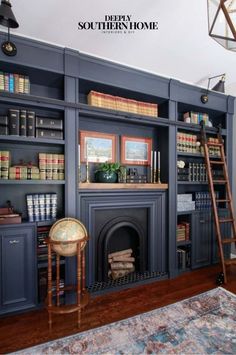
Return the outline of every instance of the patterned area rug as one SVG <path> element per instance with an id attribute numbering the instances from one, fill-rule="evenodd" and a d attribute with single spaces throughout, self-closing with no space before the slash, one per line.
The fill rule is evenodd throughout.
<path id="1" fill-rule="evenodd" d="M 28 355 L 37 354 L 132 354 L 236 354 L 236 296 L 222 288 L 217 288 L 199 295 L 165 307 L 95 329 L 53 341 L 34 347 L 26 349 L 16 353 Z"/>

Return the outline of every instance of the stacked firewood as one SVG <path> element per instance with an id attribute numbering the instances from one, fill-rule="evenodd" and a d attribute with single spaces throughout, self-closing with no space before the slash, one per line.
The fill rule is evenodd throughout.
<path id="1" fill-rule="evenodd" d="M 108 276 L 115 280 L 128 274 L 134 271 L 135 271 L 135 259 L 132 255 L 133 250 L 131 249 L 125 249 L 127 250 L 123 250 L 116 252 L 108 254 L 108 260 L 110 267 L 109 271 L 108 272 Z"/>

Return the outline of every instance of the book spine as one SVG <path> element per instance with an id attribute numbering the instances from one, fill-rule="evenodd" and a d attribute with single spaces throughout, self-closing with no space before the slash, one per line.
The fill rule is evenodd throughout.
<path id="1" fill-rule="evenodd" d="M 53 167 L 52 162 L 52 154 L 46 154 L 46 179 L 48 180 L 52 180 L 53 176 L 52 167 Z"/>
<path id="2" fill-rule="evenodd" d="M 8 92 L 9 92 L 9 74 L 8 73 L 4 73 L 4 90 Z"/>
<path id="3" fill-rule="evenodd" d="M 46 157 L 46 153 L 39 153 L 39 167 L 40 179 L 42 180 L 46 180 L 46 162 L 47 164 Z"/>
<path id="4" fill-rule="evenodd" d="M 59 180 L 63 180 L 65 179 L 64 160 L 64 156 L 63 154 L 59 154 L 58 157 L 58 178 Z"/>
<path id="5" fill-rule="evenodd" d="M 14 75 L 13 74 L 9 74 L 9 92 L 14 93 Z"/>
<path id="6" fill-rule="evenodd" d="M 20 114 L 19 110 L 15 109 L 10 109 L 8 110 L 9 120 L 9 134 L 12 135 L 19 136 L 20 130 Z"/>
<path id="7" fill-rule="evenodd" d="M 22 136 L 26 137 L 27 135 L 26 123 L 27 119 L 27 114 L 26 110 L 20 110 L 20 136 Z"/>
<path id="8" fill-rule="evenodd" d="M 35 137 L 35 112 L 33 111 L 27 111 L 27 121 L 26 119 L 27 123 L 26 125 L 27 129 L 27 136 L 30 137 Z"/>
<path id="9" fill-rule="evenodd" d="M 0 71 L 0 90 L 4 91 L 5 90 L 4 83 L 4 75 L 3 71 Z"/>
<path id="10" fill-rule="evenodd" d="M 59 178 L 59 173 L 58 169 L 59 171 L 58 164 L 58 154 L 52 154 L 52 179 L 54 180 L 58 180 Z"/>

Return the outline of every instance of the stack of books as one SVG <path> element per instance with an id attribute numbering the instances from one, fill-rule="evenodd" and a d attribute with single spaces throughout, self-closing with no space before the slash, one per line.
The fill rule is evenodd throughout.
<path id="1" fill-rule="evenodd" d="M 36 137 L 38 138 L 57 139 L 62 140 L 63 138 L 63 123 L 62 119 L 56 118 L 38 116 L 36 118 Z"/>
<path id="2" fill-rule="evenodd" d="M 209 115 L 207 113 L 203 113 L 190 111 L 183 114 L 183 118 L 184 122 L 189 123 L 196 124 L 200 124 L 201 121 L 204 121 L 205 125 L 207 126 L 211 125 L 209 123 Z"/>
<path id="3" fill-rule="evenodd" d="M 205 182 L 208 180 L 207 175 L 206 164 L 204 163 L 189 163 L 189 181 L 196 182 Z"/>
<path id="4" fill-rule="evenodd" d="M 8 73 L 1 71 L 0 72 L 0 90 L 13 93 L 17 93 L 28 94 L 30 93 L 30 82 L 29 77 L 24 75 L 13 73 Z"/>
<path id="5" fill-rule="evenodd" d="M 0 151 L 0 179 L 2 179 L 7 180 L 9 175 L 10 159 L 10 152 L 8 151 Z"/>
<path id="6" fill-rule="evenodd" d="M 55 193 L 48 193 L 44 194 L 30 194 L 26 195 L 27 208 L 28 214 L 29 222 L 41 221 L 50 220 L 55 220 L 57 215 L 57 194 Z"/>
<path id="7" fill-rule="evenodd" d="M 98 92 L 94 91 L 90 91 L 88 95 L 88 105 L 104 108 L 132 113 L 154 117 L 158 117 L 158 105 L 153 103 L 144 102 L 111 95 Z"/>
<path id="8" fill-rule="evenodd" d="M 64 171 L 64 154 L 57 154 L 39 153 L 39 163 L 40 179 L 45 180 L 64 180 L 65 176 Z"/>
<path id="9" fill-rule="evenodd" d="M 177 242 L 184 241 L 189 241 L 190 237 L 190 223 L 184 222 L 177 224 Z"/>

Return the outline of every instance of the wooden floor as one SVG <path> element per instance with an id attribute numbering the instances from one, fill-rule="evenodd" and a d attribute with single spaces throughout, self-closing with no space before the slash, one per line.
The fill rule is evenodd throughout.
<path id="1" fill-rule="evenodd" d="M 86 330 L 103 325 L 161 307 L 192 296 L 216 287 L 215 281 L 218 271 L 218 267 L 214 266 L 183 274 L 179 277 L 172 280 L 161 281 L 137 287 L 92 298 L 88 307 L 83 311 L 80 331 Z M 0 354 L 14 351 L 65 336 L 79 332 L 76 326 L 76 314 L 66 315 L 54 315 L 52 331 L 48 330 L 47 313 L 45 310 L 37 310 L 18 315 L 5 317 L 0 319 Z M 229 280 L 225 288 L 236 294 L 236 266 L 231 266 L 229 273 Z"/>

